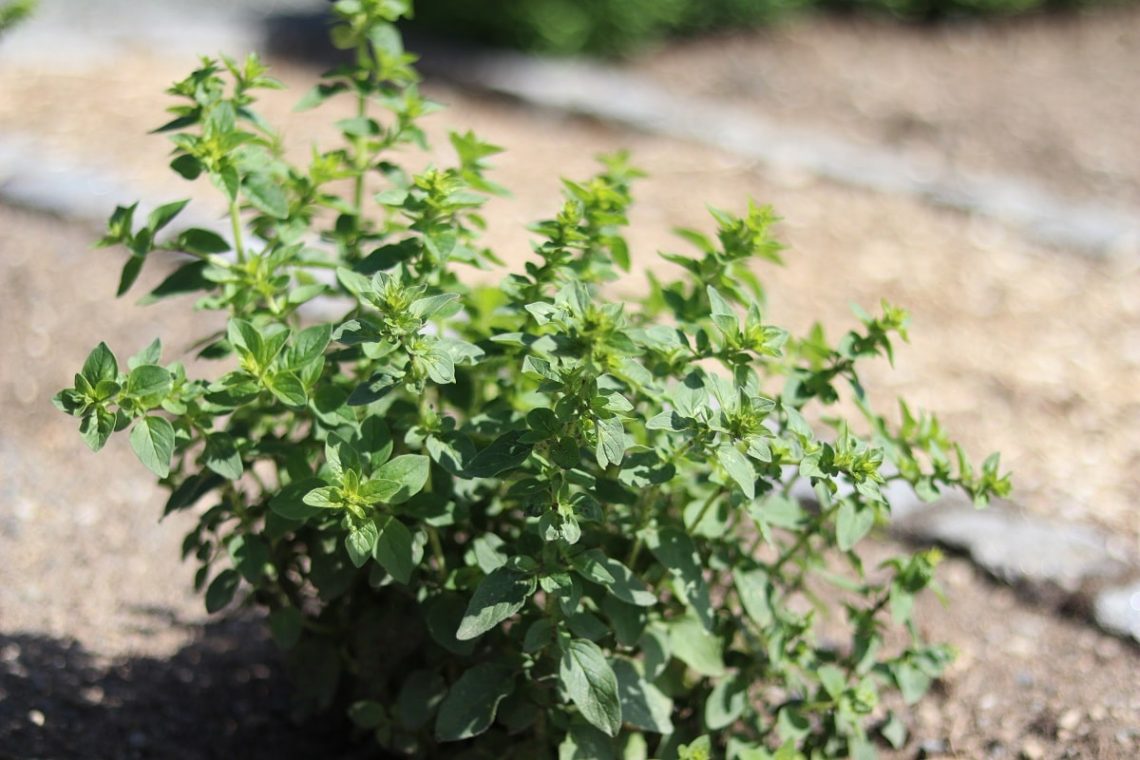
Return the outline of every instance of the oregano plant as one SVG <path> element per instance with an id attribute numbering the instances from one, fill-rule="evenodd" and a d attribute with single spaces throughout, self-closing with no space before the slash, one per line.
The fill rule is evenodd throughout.
<path id="1" fill-rule="evenodd" d="M 393 23 L 411 11 L 406 0 L 339 0 L 332 37 L 347 59 L 300 101 L 308 109 L 335 97 L 353 102 L 355 116 L 335 122 L 343 142 L 295 165 L 255 109 L 257 91 L 280 87 L 256 58 L 209 60 L 171 88 L 172 169 L 184 178 L 212 183 L 230 211 L 224 231 L 176 226 L 187 201 L 167 203 L 138 219 L 138 204 L 115 209 L 101 244 L 127 249 L 118 295 L 128 292 L 154 251 L 176 252 L 183 261 L 144 301 L 194 294 L 197 308 L 224 312 L 226 329 L 204 335 L 192 351 L 219 364 L 212 378 L 194 378 L 155 341 L 124 362 L 100 343 L 54 403 L 77 418 L 86 444 L 97 451 L 118 431 L 169 493 L 163 514 L 189 509 L 197 518 L 183 545 L 211 613 L 239 599 L 260 609 L 289 666 L 300 712 L 346 711 L 359 732 L 395 755 L 455 758 L 782 758 L 872 757 L 877 741 L 904 742 L 905 722 L 886 705 L 915 703 L 950 660 L 948 648 L 923 642 L 912 615 L 914 597 L 932 585 L 937 552 L 924 551 L 865 568 L 859 543 L 891 513 L 883 485 L 904 480 L 926 497 L 961 488 L 979 504 L 1010 487 L 995 455 L 976 469 L 931 416 L 902 407 L 898 420 L 874 412 L 859 379 L 860 367 L 906 336 L 907 315 L 887 303 L 832 344 L 819 327 L 799 338 L 767 321 L 757 265 L 780 262 L 771 210 L 750 203 L 742 215 L 714 210 L 715 234 L 678 231 L 693 253 L 664 255 L 680 274 L 674 279 L 648 277 L 641 300 L 608 300 L 605 284 L 632 266 L 623 230 L 637 172 L 623 155 L 604 157 L 597 176 L 564 183 L 565 203 L 533 228 L 533 258 L 495 287 L 473 286 L 466 272 L 503 266 L 479 241 L 483 201 L 502 190 L 485 175 L 495 148 L 468 132 L 451 134 L 455 163 L 411 172 L 397 163 L 398 149 L 426 145 L 419 118 L 432 111 Z M 844 634 L 816 635 L 823 616 Z M 793 499 L 800 483 L 810 484 L 814 500 Z"/>

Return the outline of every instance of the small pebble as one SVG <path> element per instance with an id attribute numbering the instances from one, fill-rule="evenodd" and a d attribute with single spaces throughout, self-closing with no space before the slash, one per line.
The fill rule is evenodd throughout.
<path id="1" fill-rule="evenodd" d="M 101 704 L 105 696 L 105 693 L 102 687 L 98 685 L 94 685 L 86 688 L 80 692 L 80 696 L 86 701 L 92 704 L 97 705 Z"/>
<path id="2" fill-rule="evenodd" d="M 1022 671 L 1017 673 L 1015 681 L 1020 688 L 1028 688 L 1034 686 L 1035 680 L 1032 674 L 1026 671 Z"/>
<path id="3" fill-rule="evenodd" d="M 1020 757 L 1024 760 L 1041 760 L 1045 755 L 1045 749 L 1038 740 L 1030 738 L 1023 742 L 1020 751 Z"/>
<path id="4" fill-rule="evenodd" d="M 926 739 L 920 744 L 918 755 L 919 758 L 929 758 L 941 756 L 947 754 L 949 750 L 947 742 L 943 739 Z"/>
<path id="5" fill-rule="evenodd" d="M 1107 709 L 1102 705 L 1097 705 L 1090 710 L 1089 715 L 1090 720 L 1096 722 L 1103 721 L 1108 715 Z"/>
<path id="6" fill-rule="evenodd" d="M 31 710 L 28 714 L 28 720 L 37 727 L 41 727 L 45 724 L 46 720 L 44 713 L 38 710 Z"/>
<path id="7" fill-rule="evenodd" d="M 1076 709 L 1069 709 L 1063 713 L 1058 719 L 1057 724 L 1060 729 L 1067 731 L 1074 731 L 1080 724 L 1082 719 L 1082 715 L 1080 711 Z"/>

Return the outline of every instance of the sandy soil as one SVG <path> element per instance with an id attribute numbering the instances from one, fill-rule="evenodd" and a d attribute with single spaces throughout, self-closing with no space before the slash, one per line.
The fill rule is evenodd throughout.
<path id="1" fill-rule="evenodd" d="M 1140 146 L 1134 137 L 1140 110 L 1140 10 L 1133 6 L 1074 14 L 1049 14 L 1000 22 L 965 22 L 918 27 L 848 18 L 799 20 L 769 30 L 675 43 L 637 61 L 633 67 L 679 90 L 713 96 L 753 108 L 766 118 L 845 135 L 859 141 L 894 146 L 934 166 L 1032 177 L 1062 196 L 1140 209 Z"/>
<path id="2" fill-rule="evenodd" d="M 683 250 L 667 233 L 671 225 L 709 227 L 703 203 L 739 210 L 747 196 L 774 203 L 786 220 L 779 230 L 790 246 L 786 269 L 765 270 L 772 320 L 798 330 L 821 318 L 835 334 L 851 323 L 848 302 L 874 306 L 881 295 L 912 309 L 914 345 L 899 352 L 897 367 L 877 366 L 867 375 L 871 392 L 886 403 L 898 391 L 938 411 L 975 457 L 1000 448 L 1015 471 L 1019 502 L 1034 513 L 1095 522 L 1137 546 L 1140 450 L 1140 261 L 1094 261 L 1028 246 L 1001 228 L 902 199 L 873 196 L 800 177 L 778 176 L 715 151 L 549 115 L 435 86 L 429 91 L 453 109 L 432 120 L 436 137 L 450 124 L 510 147 L 495 177 L 517 195 L 491 205 L 489 242 L 512 263 L 527 255 L 524 224 L 557 208 L 557 174 L 576 177 L 592 171 L 591 155 L 626 146 L 653 175 L 642 186 L 631 239 L 639 268 L 656 267 L 655 249 Z M 138 311 L 128 300 L 112 301 L 118 253 L 87 250 L 94 233 L 33 214 L 0 207 L 0 309 L 6 325 L 0 341 L 0 558 L 0 711 L 0 757 L 312 757 L 285 724 L 281 680 L 271 648 L 243 618 L 203 629 L 204 613 L 190 589 L 191 568 L 176 561 L 185 515 L 156 524 L 162 501 L 122 439 L 96 457 L 87 452 L 70 421 L 47 404 L 99 339 L 126 355 L 160 334 L 175 353 L 195 334 L 180 302 Z M 956 560 L 946 569 L 952 608 L 926 605 L 923 625 L 964 652 L 937 696 L 912 719 L 915 738 L 901 757 L 943 749 L 963 757 L 1134 757 L 1140 746 L 1140 655 L 1116 641 L 1022 603 Z M 115 67 L 62 72 L 7 68 L 0 75 L 0 133 L 33 134 L 54 156 L 117 170 L 162 198 L 183 197 L 187 186 L 164 171 L 165 142 L 140 134 L 161 121 L 153 96 L 194 62 L 128 57 Z M 288 96 L 267 101 L 266 114 L 285 121 L 290 148 L 304 152 L 311 139 L 331 141 L 322 115 L 290 115 Z M 825 23 L 818 32 L 841 52 L 855 43 Z M 1112 121 L 1125 131 L 1135 105 L 1117 99 Z M 313 73 L 286 66 L 278 74 L 301 90 Z M 1082 69 L 1056 70 L 1057 87 L 1075 86 Z M 250 736 L 285 736 L 258 756 Z M 1120 166 L 1131 183 L 1139 177 L 1122 147 Z M 232 715 L 219 706 L 231 700 L 251 706 Z M 979 56 L 1001 46 L 982 36 Z M 796 28 L 800 41 L 812 39 L 811 28 Z"/>

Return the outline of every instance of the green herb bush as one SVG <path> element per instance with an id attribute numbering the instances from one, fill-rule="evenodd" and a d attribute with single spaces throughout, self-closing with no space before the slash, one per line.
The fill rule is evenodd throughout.
<path id="1" fill-rule="evenodd" d="M 759 27 L 784 20 L 798 12 L 813 11 L 850 13 L 856 12 L 875 17 L 888 16 L 907 21 L 933 21 L 967 17 L 1005 17 L 1036 11 L 1123 4 L 1131 0 L 479 0 L 422 0 L 417 10 L 417 25 L 484 43 L 559 54 L 584 53 L 617 56 L 629 54 L 668 37 L 721 30 Z"/>
<path id="2" fill-rule="evenodd" d="M 471 287 L 462 273 L 501 266 L 479 242 L 481 204 L 500 189 L 485 176 L 494 148 L 467 132 L 450 135 L 457 162 L 409 174 L 394 162 L 395 148 L 425 144 L 418 117 L 430 111 L 393 23 L 410 9 L 400 0 L 339 0 L 333 39 L 355 59 L 329 72 L 300 105 L 311 108 L 330 98 L 354 98 L 357 116 L 336 122 L 344 142 L 300 167 L 285 159 L 275 132 L 253 110 L 256 91 L 280 86 L 256 59 L 209 61 L 173 87 L 172 168 L 187 180 L 208 179 L 229 203 L 228 232 L 171 228 L 187 201 L 171 202 L 136 220 L 137 205 L 115 209 L 101 244 L 128 249 L 118 294 L 127 293 L 153 251 L 177 251 L 187 259 L 144 300 L 197 293 L 197 308 L 227 313 L 226 330 L 202 337 L 199 353 L 224 367 L 213 380 L 190 378 L 181 362 L 166 362 L 158 339 L 124 363 L 101 343 L 54 403 L 80 420 L 80 435 L 96 451 L 119 431 L 170 494 L 163 514 L 191 509 L 198 522 L 182 544 L 211 613 L 239 598 L 262 610 L 293 675 L 300 710 L 343 710 L 389 752 L 423 757 L 520 758 L 870 757 L 879 737 L 900 744 L 906 729 L 887 704 L 916 702 L 949 660 L 948 649 L 923 643 L 911 615 L 914 596 L 931 585 L 937 553 L 923 552 L 864 569 L 858 543 L 890 514 L 883 485 L 902 480 L 929 496 L 960 487 L 980 503 L 1009 489 L 995 455 L 976 471 L 931 417 L 903 409 L 899 426 L 872 411 L 858 378 L 863 360 L 890 353 L 907 317 L 887 304 L 832 345 L 818 328 L 800 339 L 766 321 L 755 264 L 780 261 L 770 210 L 750 204 L 742 216 L 714 210 L 715 235 L 679 230 L 694 255 L 662 254 L 680 272 L 677 280 L 650 278 L 642 301 L 610 302 L 601 286 L 631 265 L 623 230 L 637 172 L 620 156 L 607 157 L 596 177 L 565 184 L 565 203 L 533 228 L 534 258 L 495 287 Z M 344 313 L 333 321 L 305 320 L 317 300 Z M 839 399 L 854 400 L 862 414 L 851 426 L 835 412 Z M 799 482 L 814 488 L 813 505 L 790 498 Z"/>

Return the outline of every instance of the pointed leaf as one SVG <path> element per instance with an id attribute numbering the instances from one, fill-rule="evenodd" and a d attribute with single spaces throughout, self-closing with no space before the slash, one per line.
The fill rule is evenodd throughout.
<path id="1" fill-rule="evenodd" d="M 622 724 L 622 708 L 618 693 L 618 682 L 615 674 L 598 645 L 585 639 L 573 639 L 564 647 L 559 670 L 559 677 L 568 695 L 587 721 L 611 737 L 616 736 Z"/>
<path id="2" fill-rule="evenodd" d="M 515 614 L 525 605 L 527 599 L 535 592 L 537 584 L 534 577 L 525 575 L 503 566 L 487 575 L 480 583 L 470 601 L 456 634 L 456 638 L 461 641 L 473 639 L 485 633 Z"/>
<path id="3" fill-rule="evenodd" d="M 412 534 L 402 522 L 394 517 L 389 516 L 380 523 L 378 537 L 374 543 L 373 556 L 395 580 L 403 584 L 408 583 L 417 564 L 416 549 Z"/>
<path id="4" fill-rule="evenodd" d="M 161 479 L 169 476 L 170 462 L 174 450 L 175 438 L 174 429 L 170 422 L 163 418 L 155 416 L 147 416 L 135 424 L 130 435 L 130 443 L 139 460 Z"/>
<path id="5" fill-rule="evenodd" d="M 495 717 L 500 702 L 514 691 L 514 676 L 510 669 L 499 663 L 481 663 L 469 669 L 452 685 L 440 706 L 435 725 L 435 736 L 440 741 L 457 741 L 477 736 L 489 728 Z"/>

